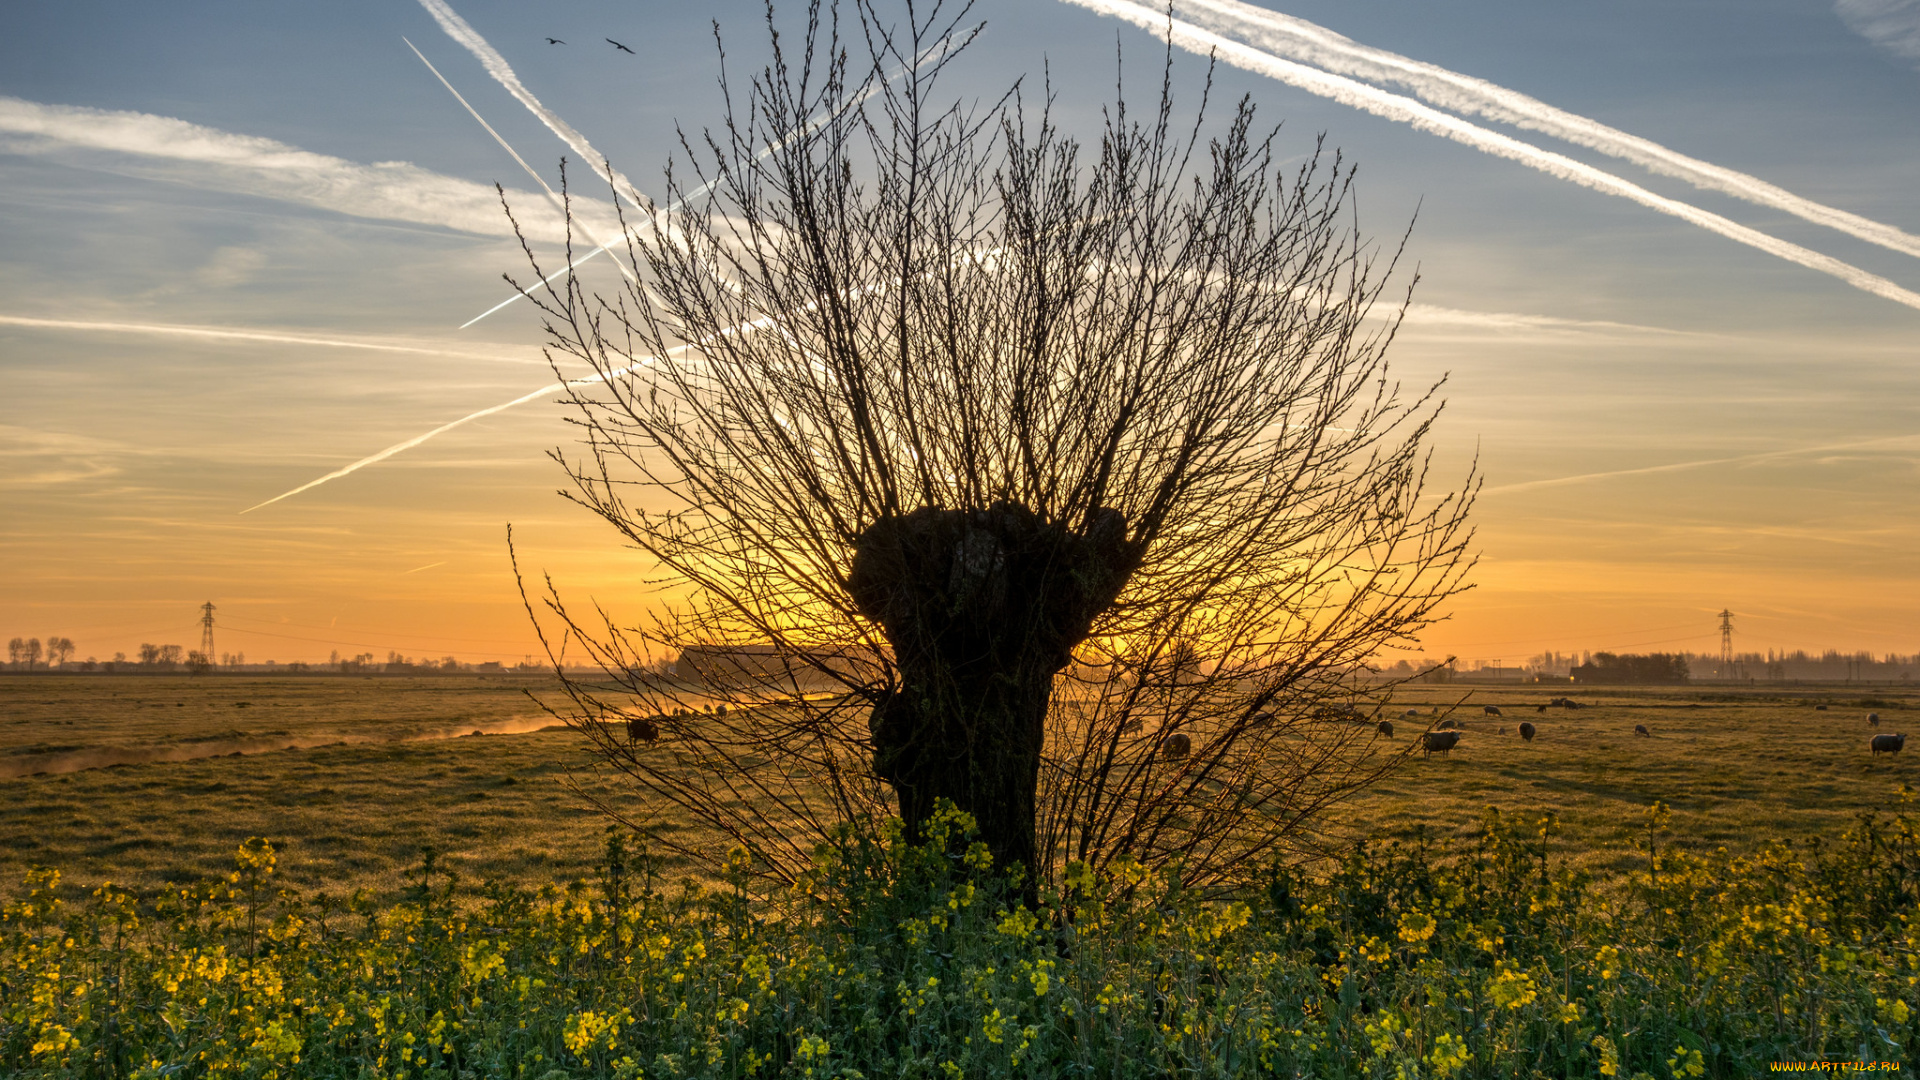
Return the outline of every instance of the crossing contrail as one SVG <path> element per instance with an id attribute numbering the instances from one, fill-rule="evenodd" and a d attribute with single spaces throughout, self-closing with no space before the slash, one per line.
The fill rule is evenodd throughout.
<path id="1" fill-rule="evenodd" d="M 469 113 L 520 166 L 524 171 L 538 183 L 562 218 L 579 226 L 597 246 L 594 253 L 608 249 L 607 243 L 603 241 L 582 221 L 570 214 L 566 204 L 539 173 L 533 169 L 451 84 L 411 41 L 403 36 L 403 40 L 429 70 Z M 638 280 L 630 269 L 618 259 L 614 261 L 624 276 L 631 281 Z"/>
<path id="2" fill-rule="evenodd" d="M 595 150 L 582 134 L 545 106 L 527 90 L 502 55 L 496 50 L 443 0 L 420 0 L 421 4 L 435 19 L 446 33 L 480 60 L 490 75 L 568 145 L 590 167 L 635 207 L 650 214 L 654 211 L 651 203 L 630 181 L 609 165 L 606 157 Z"/>
<path id="3" fill-rule="evenodd" d="M 1642 166 L 1653 172 L 1687 181 L 1695 186 L 1782 211 L 1904 254 L 1920 258 L 1920 237 L 1898 228 L 1810 200 L 1750 175 L 1687 156 L 1662 145 L 1553 106 L 1503 86 L 1353 41 L 1316 23 L 1235 0 L 1176 0 L 1173 9 L 1196 25 L 1231 36 L 1285 58 L 1375 83 L 1402 86 L 1431 105 L 1536 131 Z"/>
<path id="4" fill-rule="evenodd" d="M 1887 279 L 1831 257 L 1779 239 L 1687 203 L 1661 196 L 1612 174 L 1445 113 L 1407 97 L 1273 55 L 1128 0 L 1064 0 L 1134 24 L 1179 47 L 1204 55 L 1211 54 L 1230 64 L 1381 117 L 1403 123 L 1588 188 L 1634 201 L 1796 264 L 1830 275 L 1862 290 L 1920 311 L 1920 295 Z"/>
<path id="5" fill-rule="evenodd" d="M 826 110 L 759 150 L 754 157 L 756 161 L 762 159 L 788 144 L 795 138 L 814 132 L 821 126 L 862 103 L 879 91 L 883 83 L 875 83 L 850 96 L 831 109 Z M 625 264 L 621 263 L 610 244 L 601 243 L 597 247 L 543 278 L 541 284 L 549 284 L 571 272 L 604 251 L 615 255 L 614 261 L 619 264 L 622 272 L 631 280 L 633 276 Z M 718 177 L 673 200 L 662 213 L 670 215 L 687 203 L 706 195 L 721 181 Z M 523 297 L 524 293 L 516 292 L 462 324 L 459 329 L 465 329 L 512 304 Z M 910 65 L 905 65 L 887 77 L 886 83 L 909 71 L 916 69 L 941 50 L 943 46 L 937 44 L 922 51 Z M 622 239 L 636 235 L 630 226 L 622 233 Z M 496 133 L 494 137 L 505 147 L 505 143 Z M 468 105 L 477 120 L 480 116 Z M 461 98 L 462 105 L 466 104 L 465 99 Z M 490 134 L 494 130 L 488 126 Z M 486 127 L 485 120 L 480 121 Z"/>

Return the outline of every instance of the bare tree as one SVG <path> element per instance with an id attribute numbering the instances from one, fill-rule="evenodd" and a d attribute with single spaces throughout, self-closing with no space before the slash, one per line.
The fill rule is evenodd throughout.
<path id="1" fill-rule="evenodd" d="M 911 4 L 898 22 L 858 0 L 850 51 L 836 6 L 814 2 L 798 51 L 776 33 L 770 63 L 703 140 L 682 139 L 694 176 L 666 175 L 674 206 L 628 230 L 634 284 L 603 296 L 572 275 L 536 292 L 555 353 L 593 364 L 601 381 L 573 387 L 583 451 L 565 463 L 577 502 L 603 517 L 655 565 L 663 602 L 642 626 L 570 610 L 548 582 L 549 656 L 588 654 L 618 685 L 568 681 L 572 715 L 610 765 L 638 780 L 640 807 L 608 807 L 630 821 L 664 812 L 708 826 L 707 840 L 666 838 L 692 855 L 746 842 L 773 876 L 792 881 L 837 821 L 872 828 L 896 811 L 915 838 L 940 797 L 973 814 L 996 861 L 1046 879 L 1068 860 L 1178 862 L 1189 885 L 1221 885 L 1283 847 L 1319 812 L 1394 760 L 1351 703 L 1377 690 L 1366 665 L 1382 646 L 1410 641 L 1464 585 L 1471 486 L 1430 498 L 1425 490 L 1434 390 L 1403 398 L 1383 359 L 1399 313 L 1375 310 L 1397 256 L 1379 257 L 1350 220 L 1352 170 L 1335 157 L 1282 174 L 1246 100 L 1218 127 L 1174 125 L 1169 54 L 1155 112 L 1140 120 L 1118 103 L 1087 148 L 1013 91 L 990 111 L 938 104 L 936 85 L 977 29 L 954 3 Z"/>

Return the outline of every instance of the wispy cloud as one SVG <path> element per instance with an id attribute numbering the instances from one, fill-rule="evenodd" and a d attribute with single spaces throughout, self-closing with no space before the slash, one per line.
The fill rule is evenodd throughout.
<path id="1" fill-rule="evenodd" d="M 0 490 L 48 487 L 113 476 L 122 470 L 115 459 L 127 453 L 127 448 L 105 440 L 68 433 L 39 430 L 0 423 Z"/>
<path id="2" fill-rule="evenodd" d="M 1164 12 L 1123 0 L 1065 0 L 1128 21 L 1184 49 L 1204 55 L 1212 53 L 1225 62 L 1386 119 L 1397 121 L 1587 188 L 1627 199 L 1786 260 L 1830 275 L 1868 293 L 1920 310 L 1920 294 L 1845 262 L 1771 236 L 1695 206 L 1657 194 L 1610 173 L 1440 111 L 1408 97 L 1384 91 L 1353 79 L 1279 57 L 1180 19 L 1169 20 Z"/>
<path id="3" fill-rule="evenodd" d="M 1835 9 L 1845 24 L 1856 33 L 1891 53 L 1909 60 L 1920 61 L 1920 0 L 1836 0 Z"/>
<path id="4" fill-rule="evenodd" d="M 1481 116 L 1580 145 L 1709 190 L 1782 211 L 1908 255 L 1920 257 L 1920 238 L 1901 229 L 1807 199 L 1753 176 L 1687 156 L 1662 145 L 1550 105 L 1497 84 L 1356 42 L 1313 22 L 1234 0 L 1175 0 L 1174 12 L 1200 26 L 1228 35 L 1282 57 L 1376 84 L 1404 87 L 1429 104 L 1463 114 Z M 1839 0 L 1840 11 L 1861 33 L 1904 55 L 1920 59 L 1920 0 Z"/>
<path id="5" fill-rule="evenodd" d="M 1890 447 L 1920 441 L 1920 435 L 1905 435 L 1793 448 L 1742 455 L 1685 461 L 1652 466 L 1602 471 L 1488 487 L 1481 490 L 1481 495 L 1494 495 L 1546 488 L 1583 484 L 1622 477 L 1652 475 L 1688 471 L 1720 465 L 1737 465 L 1756 464 L 1790 458 L 1832 454 L 1836 451 L 1854 450 L 1872 447 Z"/>
<path id="6" fill-rule="evenodd" d="M 512 231 L 494 187 L 433 172 L 405 162 L 358 163 L 304 150 L 270 139 L 219 130 L 175 118 L 136 112 L 41 103 L 0 95 L 0 152 L 47 158 L 82 167 L 304 205 L 361 218 L 411 222 L 485 236 L 511 236 Z M 565 236 L 557 217 L 541 213 L 522 221 L 531 238 L 551 242 Z M 509 189 L 508 198 L 518 207 L 542 204 L 540 195 Z"/>

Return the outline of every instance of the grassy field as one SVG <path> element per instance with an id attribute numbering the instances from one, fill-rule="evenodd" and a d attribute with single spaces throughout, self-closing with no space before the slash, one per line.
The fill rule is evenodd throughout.
<path id="1" fill-rule="evenodd" d="M 589 799 L 621 797 L 620 783 L 595 774 L 580 735 L 556 728 L 527 695 L 552 688 L 545 679 L 508 677 L 378 678 L 0 675 L 0 892 L 10 892 L 33 865 L 57 866 L 76 887 L 111 880 L 137 889 L 210 877 L 230 870 L 235 847 L 251 835 L 270 838 L 280 850 L 282 880 L 300 888 L 393 890 L 429 846 L 466 879 L 530 882 L 585 875 L 601 851 L 604 824 Z M 1920 779 L 1920 746 L 1897 757 L 1868 758 L 1869 733 L 1901 731 L 1919 716 L 1920 691 L 1876 688 L 1727 691 L 1690 688 L 1576 690 L 1580 710 L 1534 708 L 1564 687 L 1423 687 L 1403 692 L 1392 713 L 1415 707 L 1428 717 L 1396 720 L 1400 737 L 1382 750 L 1405 749 L 1437 707 L 1459 719 L 1468 733 L 1452 753 L 1412 759 L 1326 823 L 1330 841 L 1427 827 L 1441 840 L 1473 834 L 1487 805 L 1530 816 L 1552 811 L 1566 824 L 1558 852 L 1576 862 L 1626 862 L 1647 803 L 1661 798 L 1675 809 L 1671 841 L 1683 847 L 1747 850 L 1768 839 L 1834 836 L 1860 812 L 1887 807 L 1900 785 Z M 1537 723 L 1540 737 L 1527 744 L 1514 733 L 1522 719 Z M 1883 718 L 1877 730 L 1864 721 L 1870 708 Z"/>
<path id="2" fill-rule="evenodd" d="M 281 868 L 287 883 L 306 889 L 394 888 L 428 846 L 443 852 L 449 866 L 476 881 L 567 878 L 584 872 L 601 851 L 603 823 L 580 793 L 605 791 L 587 770 L 579 736 L 563 728 L 540 730 L 552 722 L 526 694 L 550 688 L 546 679 L 503 677 L 446 678 L 24 677 L 0 677 L 0 879 L 8 890 L 32 864 L 59 867 L 76 883 L 110 880 L 136 888 L 197 880 L 230 871 L 234 848 L 250 836 L 270 837 L 283 853 Z M 7 774 L 148 756 L 233 754 L 116 765 L 43 775 Z"/>
<path id="3" fill-rule="evenodd" d="M 1472 833 L 1486 805 L 1529 815 L 1553 812 L 1565 826 L 1558 852 L 1575 863 L 1631 860 L 1627 844 L 1644 827 L 1644 809 L 1657 798 L 1673 808 L 1672 842 L 1683 848 L 1751 850 L 1768 840 L 1835 836 L 1862 812 L 1888 808 L 1903 783 L 1920 787 L 1920 748 L 1873 760 L 1868 744 L 1871 733 L 1920 732 L 1920 689 L 1882 687 L 1728 690 L 1696 688 L 1557 688 L 1432 687 L 1405 692 L 1394 710 L 1451 708 L 1467 733 L 1456 750 L 1426 758 L 1418 756 L 1350 804 L 1331 829 L 1337 836 L 1409 832 L 1422 824 L 1442 838 Z M 1537 711 L 1536 705 L 1565 694 L 1584 708 Z M 1535 722 L 1539 735 L 1529 744 L 1516 734 L 1520 721 Z M 1402 742 L 1412 742 L 1406 730 L 1426 720 L 1395 721 Z M 1497 719 L 1482 712 L 1489 703 L 1503 710 Z M 1868 712 L 1879 713 L 1880 727 L 1868 726 Z"/>

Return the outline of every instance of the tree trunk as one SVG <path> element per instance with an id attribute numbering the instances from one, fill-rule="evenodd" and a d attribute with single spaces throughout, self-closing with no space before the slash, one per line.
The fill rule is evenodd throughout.
<path id="1" fill-rule="evenodd" d="M 875 704 L 870 720 L 875 769 L 896 791 L 909 840 L 922 843 L 925 823 L 942 796 L 973 816 L 998 868 L 1022 864 L 1030 884 L 1037 881 L 1035 838 L 1036 792 L 1053 676 L 1067 664 L 1099 613 L 1112 603 L 1137 560 L 1121 513 L 1103 508 L 1090 514 L 1084 533 L 1043 521 L 1021 505 L 1003 502 L 975 511 L 926 508 L 876 521 L 859 538 L 847 588 L 863 614 L 879 623 L 892 646 L 901 675 L 900 687 Z"/>

